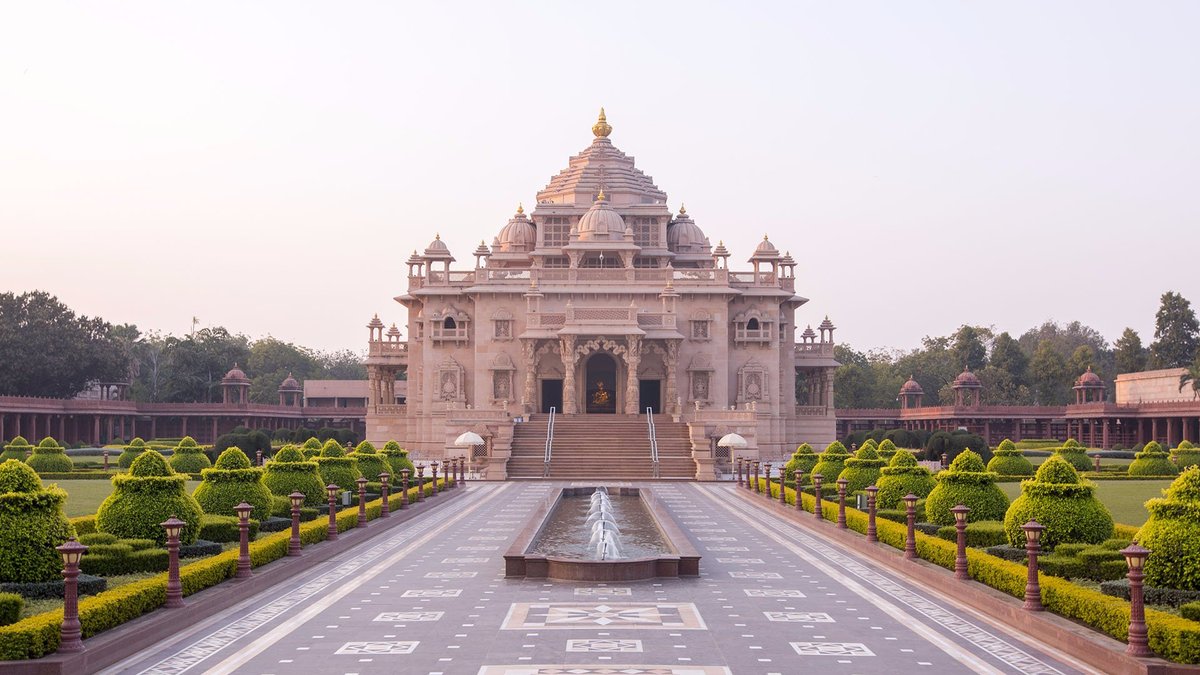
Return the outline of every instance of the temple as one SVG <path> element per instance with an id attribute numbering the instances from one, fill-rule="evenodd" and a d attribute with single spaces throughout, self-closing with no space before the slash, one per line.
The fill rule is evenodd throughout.
<path id="1" fill-rule="evenodd" d="M 821 446 L 834 440 L 833 391 L 833 324 L 827 319 L 805 329 L 796 314 L 807 300 L 795 293 L 795 260 L 764 236 L 752 249 L 745 272 L 729 269 L 730 250 L 721 242 L 714 247 L 684 205 L 672 210 L 665 193 L 609 140 L 612 129 L 602 110 L 590 143 L 539 191 L 529 213 L 520 205 L 488 245 L 483 240 L 473 252 L 474 268 L 453 269 L 456 258 L 440 236 L 407 259 L 408 288 L 397 300 L 407 311 L 407 340 L 376 317 L 369 324 L 367 435 L 372 442 L 396 438 L 419 458 L 461 453 L 453 439 L 468 430 L 488 439 L 482 462 L 490 479 L 509 476 L 507 461 L 521 444 L 522 427 L 553 412 L 561 425 L 585 419 L 597 438 L 636 416 L 657 415 L 658 423 L 684 425 L 694 462 L 687 477 L 708 478 L 724 457 L 715 440 L 728 433 L 739 433 L 749 445 L 741 454 L 775 459 L 791 453 L 799 439 Z M 395 404 L 394 381 L 406 375 L 409 384 L 405 404 Z"/>

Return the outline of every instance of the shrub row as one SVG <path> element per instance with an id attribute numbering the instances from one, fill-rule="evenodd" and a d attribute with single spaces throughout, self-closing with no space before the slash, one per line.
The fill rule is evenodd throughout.
<path id="1" fill-rule="evenodd" d="M 0 593 L 0 626 L 11 624 L 16 622 L 19 618 L 24 605 L 24 599 L 20 595 L 13 593 Z"/>
<path id="2" fill-rule="evenodd" d="M 138 581 L 80 600 L 79 609 L 84 639 L 90 637 L 141 616 L 160 607 L 165 600 L 166 573 Z M 18 660 L 39 658 L 57 650 L 63 614 L 61 609 L 36 615 L 0 628 L 0 660 Z M 180 576 L 184 596 L 192 594 L 233 577 L 236 571 L 238 550 L 233 549 L 181 567 Z M 265 565 L 286 555 L 291 532 L 279 532 L 250 543 L 251 562 L 254 567 Z M 322 520 L 303 524 L 300 529 L 301 540 L 307 546 L 326 539 L 327 523 Z M 339 511 L 336 521 L 338 532 L 353 529 L 357 520 L 357 507 Z M 366 505 L 367 519 L 372 520 L 379 516 L 382 500 L 377 500 Z M 389 508 L 399 508 L 401 494 L 394 494 L 389 499 Z M 427 484 L 424 488 L 426 494 L 432 494 L 432 486 Z M 409 489 L 410 501 L 418 488 Z M 447 482 L 440 477 L 439 486 Z"/>

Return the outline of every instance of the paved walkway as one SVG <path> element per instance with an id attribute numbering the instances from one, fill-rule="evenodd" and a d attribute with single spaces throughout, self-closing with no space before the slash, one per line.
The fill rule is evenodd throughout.
<path id="1" fill-rule="evenodd" d="M 469 483 L 467 494 L 418 517 L 407 525 L 202 623 L 184 628 L 175 641 L 114 666 L 109 673 L 337 673 L 341 674 L 396 673 L 487 675 L 680 675 L 834 673 L 1086 673 L 1080 664 L 1054 653 L 858 557 L 836 549 L 797 526 L 775 516 L 729 484 L 656 483 L 652 486 L 702 554 L 701 578 L 600 585 L 503 579 L 503 553 L 528 517 L 556 484 L 536 482 Z"/>

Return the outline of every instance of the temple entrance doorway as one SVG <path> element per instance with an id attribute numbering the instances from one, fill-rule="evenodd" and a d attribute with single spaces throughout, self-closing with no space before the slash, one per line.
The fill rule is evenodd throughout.
<path id="1" fill-rule="evenodd" d="M 563 379 L 543 379 L 541 382 L 541 412 L 548 414 L 553 407 L 557 413 L 561 413 L 563 409 Z"/>
<path id="2" fill-rule="evenodd" d="M 639 414 L 644 413 L 648 407 L 656 414 L 661 413 L 661 380 L 649 380 L 643 379 L 639 381 L 639 406 L 638 410 Z"/>
<path id="3" fill-rule="evenodd" d="M 599 351 L 588 358 L 585 368 L 585 411 L 589 413 L 616 414 L 616 383 L 617 365 L 615 359 L 609 354 Z"/>

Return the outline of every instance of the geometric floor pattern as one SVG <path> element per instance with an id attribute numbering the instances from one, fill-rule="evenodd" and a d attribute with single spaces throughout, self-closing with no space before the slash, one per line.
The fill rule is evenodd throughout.
<path id="1" fill-rule="evenodd" d="M 362 544 L 319 566 L 196 625 L 183 625 L 176 636 L 102 672 L 165 675 L 206 672 L 286 675 L 314 673 L 452 675 L 750 675 L 886 673 L 1020 673 L 1026 675 L 1086 672 L 1080 665 L 982 619 L 892 573 L 826 543 L 815 533 L 778 518 L 730 484 L 646 483 L 702 556 L 700 578 L 604 584 L 504 578 L 502 555 L 535 508 L 562 482 L 469 483 L 459 498 L 432 506 L 410 521 Z"/>

